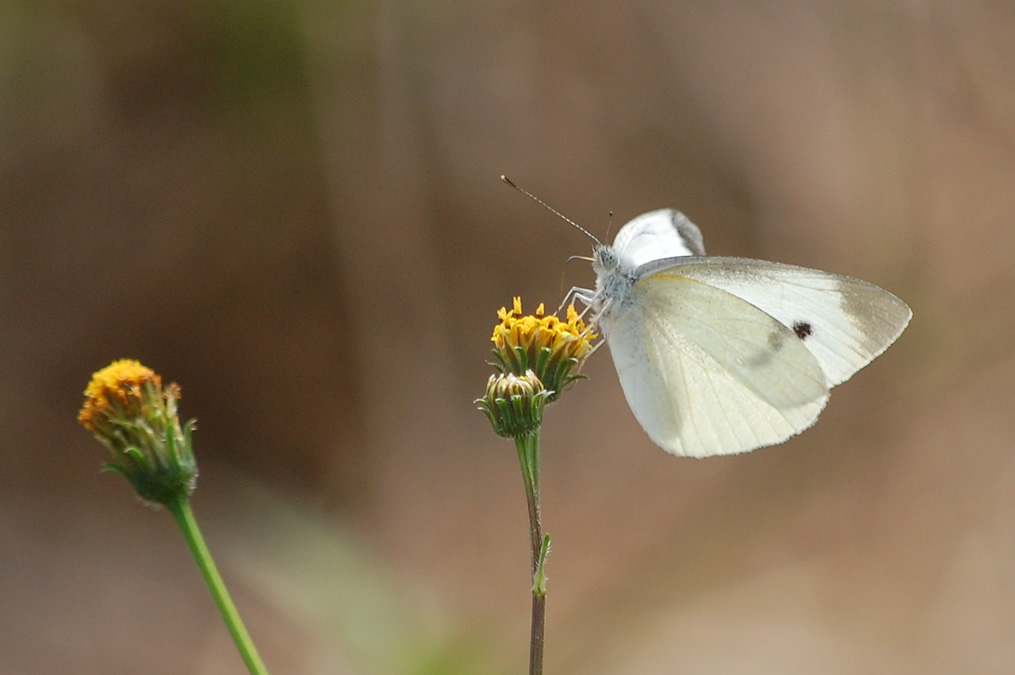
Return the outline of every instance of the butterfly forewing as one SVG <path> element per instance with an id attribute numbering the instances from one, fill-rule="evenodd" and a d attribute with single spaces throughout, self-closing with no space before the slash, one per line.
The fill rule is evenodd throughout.
<path id="1" fill-rule="evenodd" d="M 633 291 L 632 302 L 611 309 L 604 327 L 628 404 L 654 441 L 672 453 L 695 456 L 736 453 L 782 441 L 812 425 L 827 399 L 827 383 L 820 365 L 793 331 L 763 311 L 725 291 L 685 276 L 679 268 L 642 278 Z"/>
<path id="2" fill-rule="evenodd" d="M 908 324 L 912 311 L 899 298 L 873 284 L 857 279 L 816 270 L 752 259 L 716 257 L 688 257 L 656 262 L 648 266 L 671 270 L 739 297 L 770 315 L 795 332 L 820 363 L 830 386 L 842 383 L 887 349 Z"/>

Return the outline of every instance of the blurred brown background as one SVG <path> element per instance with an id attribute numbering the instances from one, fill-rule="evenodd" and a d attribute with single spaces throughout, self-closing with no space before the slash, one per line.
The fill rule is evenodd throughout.
<path id="1" fill-rule="evenodd" d="M 124 480 L 98 473 L 102 450 L 74 420 L 89 374 L 118 357 L 136 357 L 184 387 L 183 415 L 199 417 L 197 515 L 269 667 L 276 673 L 518 673 L 526 668 L 529 613 L 526 513 L 514 447 L 494 434 L 470 402 L 484 391 L 495 311 L 516 295 L 555 307 L 564 288 L 590 282 L 585 238 L 498 181 L 504 172 L 598 234 L 652 208 L 678 206 L 703 228 L 710 253 L 778 260 L 863 277 L 899 294 L 916 318 L 896 346 L 834 394 L 818 426 L 784 445 L 739 457 L 698 461 L 672 458 L 650 444 L 629 413 L 605 349 L 591 360 L 584 381 L 549 410 L 544 435 L 544 525 L 553 536 L 546 655 L 548 673 L 1007 673 L 1015 670 L 1015 312 L 1015 78 L 1015 8 L 1010 2 L 810 3 L 787 4 L 634 2 L 615 7 L 577 2 L 326 3 L 265 1 L 82 3 L 5 0 L 0 15 L 0 673 L 234 673 L 243 668 L 168 515 L 139 506 Z"/>

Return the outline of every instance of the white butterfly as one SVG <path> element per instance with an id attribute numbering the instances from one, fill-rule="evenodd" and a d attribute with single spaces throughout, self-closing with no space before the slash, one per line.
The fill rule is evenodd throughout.
<path id="1" fill-rule="evenodd" d="M 908 324 L 912 310 L 896 296 L 868 282 L 821 271 L 753 259 L 705 256 L 701 231 L 677 210 L 663 209 L 637 216 L 619 231 L 612 246 L 597 243 L 592 264 L 597 277 L 595 290 L 574 289 L 575 296 L 590 307 L 592 319 L 606 337 L 629 407 L 651 439 L 671 454 L 699 457 L 738 453 L 778 443 L 812 426 L 825 405 L 830 388 L 845 381 L 892 345 Z"/>

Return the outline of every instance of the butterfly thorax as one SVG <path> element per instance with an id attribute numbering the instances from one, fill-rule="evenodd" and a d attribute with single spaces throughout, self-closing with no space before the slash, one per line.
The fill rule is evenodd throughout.
<path id="1" fill-rule="evenodd" d="M 593 305 L 595 311 L 604 315 L 608 315 L 611 307 L 623 306 L 629 302 L 635 280 L 634 269 L 622 260 L 614 247 L 603 245 L 597 245 L 594 249 L 593 269 L 597 276 L 596 289 Z"/>

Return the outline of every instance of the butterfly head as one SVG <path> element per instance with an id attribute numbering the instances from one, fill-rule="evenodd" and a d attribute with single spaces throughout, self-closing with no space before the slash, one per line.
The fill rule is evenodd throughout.
<path id="1" fill-rule="evenodd" d="M 598 243 L 593 248 L 593 268 L 598 276 L 607 275 L 617 269 L 620 263 L 618 254 L 614 246 Z"/>

